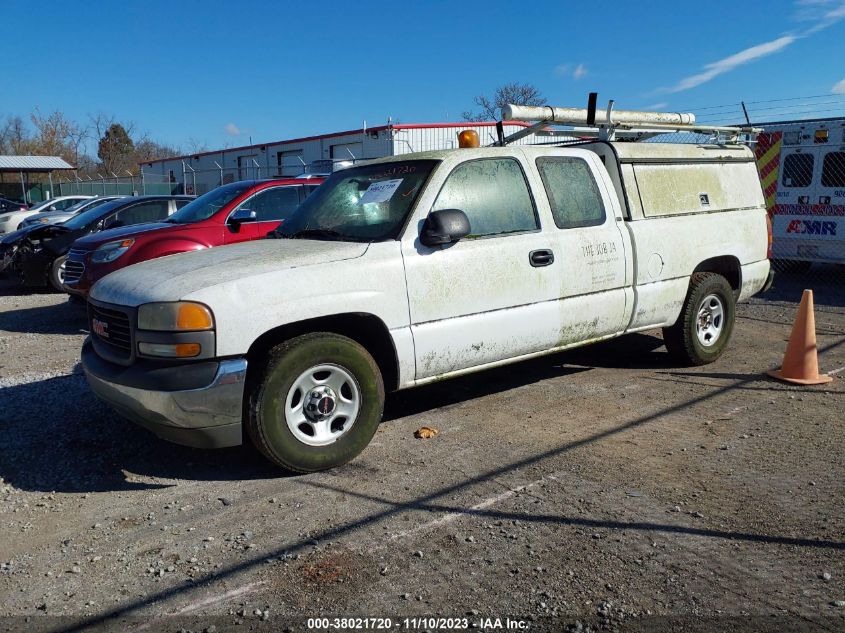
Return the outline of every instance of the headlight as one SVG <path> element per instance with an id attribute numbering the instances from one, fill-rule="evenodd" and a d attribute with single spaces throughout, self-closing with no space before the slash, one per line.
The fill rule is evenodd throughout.
<path id="1" fill-rule="evenodd" d="M 91 261 L 95 263 L 106 263 L 114 261 L 131 248 L 134 243 L 135 239 L 124 240 L 109 242 L 99 247 L 91 256 Z"/>
<path id="2" fill-rule="evenodd" d="M 165 331 L 199 331 L 213 329 L 214 325 L 213 315 L 209 308 L 199 303 L 187 302 L 171 302 L 167 303 L 153 303 L 141 305 L 138 310 L 138 328 L 142 330 Z"/>

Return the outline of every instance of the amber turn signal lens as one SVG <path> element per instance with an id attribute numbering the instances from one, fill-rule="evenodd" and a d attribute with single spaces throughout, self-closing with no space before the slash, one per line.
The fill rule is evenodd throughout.
<path id="1" fill-rule="evenodd" d="M 196 343 L 186 343 L 182 344 L 176 344 L 175 347 L 176 357 L 193 357 L 199 355 L 201 348 L 200 344 Z"/>
<path id="2" fill-rule="evenodd" d="M 151 356 L 169 358 L 187 358 L 199 356 L 202 346 L 198 343 L 183 343 L 171 344 L 161 343 L 139 342 L 138 347 L 139 353 L 146 356 Z"/>
<path id="3" fill-rule="evenodd" d="M 179 307 L 177 315 L 177 329 L 182 330 L 201 330 L 213 328 L 213 323 L 211 315 L 208 309 L 203 306 L 192 303 L 182 303 Z"/>
<path id="4" fill-rule="evenodd" d="M 480 142 L 478 133 L 473 130 L 463 130 L 458 135 L 458 143 L 460 148 L 476 148 L 480 147 Z"/>

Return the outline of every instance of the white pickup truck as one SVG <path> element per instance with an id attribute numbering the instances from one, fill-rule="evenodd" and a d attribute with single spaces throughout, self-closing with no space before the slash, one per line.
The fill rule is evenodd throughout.
<path id="1" fill-rule="evenodd" d="M 725 349 L 734 327 L 735 305 L 772 283 L 768 257 L 770 229 L 753 153 L 741 144 L 701 145 L 590 141 L 570 146 L 508 146 L 415 153 L 371 161 L 333 174 L 269 239 L 166 257 L 131 266 L 110 275 L 93 286 L 89 302 L 91 336 L 83 348 L 82 362 L 92 390 L 120 412 L 166 439 L 193 446 L 216 447 L 241 444 L 243 427 L 264 456 L 286 469 L 306 473 L 346 463 L 366 447 L 380 422 L 386 393 L 647 329 L 663 328 L 666 347 L 682 364 L 714 362 Z"/>

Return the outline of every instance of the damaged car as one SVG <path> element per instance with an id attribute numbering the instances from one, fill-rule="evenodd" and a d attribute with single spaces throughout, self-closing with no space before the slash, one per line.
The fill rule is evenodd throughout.
<path id="1" fill-rule="evenodd" d="M 23 285 L 32 286 L 51 286 L 61 292 L 64 279 L 65 263 L 71 246 L 76 239 L 88 234 L 114 228 L 158 221 L 168 217 L 192 200 L 194 196 L 151 195 L 117 199 L 83 212 L 58 225 L 39 224 L 21 229 L 8 234 L 0 242 L 0 270 L 10 275 Z"/>

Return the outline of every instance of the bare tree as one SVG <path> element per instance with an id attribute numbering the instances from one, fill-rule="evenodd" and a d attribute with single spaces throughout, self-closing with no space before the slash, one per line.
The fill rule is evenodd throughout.
<path id="1" fill-rule="evenodd" d="M 466 111 L 462 114 L 465 121 L 481 121 L 498 120 L 501 116 L 502 108 L 508 104 L 521 105 L 530 105 L 534 106 L 545 105 L 545 99 L 537 88 L 530 84 L 523 84 L 512 82 L 503 85 L 497 88 L 492 98 L 482 95 L 476 96 L 474 102 L 480 108 L 480 112 Z"/>
<path id="2" fill-rule="evenodd" d="M 71 162 L 75 162 L 78 157 L 78 146 L 85 134 L 77 124 L 70 120 L 60 111 L 55 111 L 45 116 L 36 108 L 30 116 L 31 121 L 36 130 L 36 134 L 33 140 L 33 153 L 44 155 L 60 156 Z"/>
<path id="3" fill-rule="evenodd" d="M 188 153 L 195 154 L 205 152 L 208 150 L 208 146 L 203 142 L 193 137 L 189 137 L 187 141 L 187 145 Z"/>
<path id="4" fill-rule="evenodd" d="M 166 158 L 178 155 L 182 153 L 180 148 L 171 146 L 153 141 L 148 136 L 143 136 L 135 142 L 135 150 L 133 170 L 141 163 L 149 162 L 157 159 Z"/>
<path id="5" fill-rule="evenodd" d="M 32 143 L 32 138 L 24 120 L 19 116 L 9 116 L 0 128 L 0 154 L 16 155 L 29 154 Z"/>

